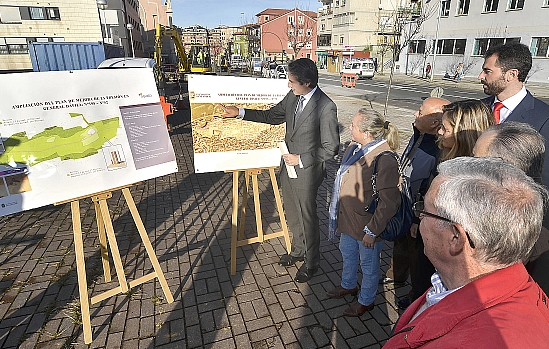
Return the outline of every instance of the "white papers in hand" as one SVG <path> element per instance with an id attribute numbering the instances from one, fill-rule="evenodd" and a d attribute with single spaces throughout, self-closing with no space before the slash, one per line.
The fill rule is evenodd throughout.
<path id="1" fill-rule="evenodd" d="M 290 178 L 297 178 L 297 174 L 295 170 L 294 166 L 288 165 L 286 163 L 286 169 L 288 174 Z M 279 147 L 280 150 L 282 155 L 289 154 L 289 152 L 286 143 L 283 141 L 282 141 L 278 143 Z"/>

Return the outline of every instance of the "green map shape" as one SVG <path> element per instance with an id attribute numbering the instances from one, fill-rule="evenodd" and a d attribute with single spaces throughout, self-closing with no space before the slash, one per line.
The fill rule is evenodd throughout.
<path id="1" fill-rule="evenodd" d="M 39 163 L 57 158 L 64 160 L 71 160 L 84 158 L 98 153 L 105 143 L 116 136 L 119 125 L 119 116 L 90 123 L 84 128 L 80 126 L 67 129 L 57 126 L 48 128 L 29 139 L 24 131 L 12 135 L 4 141 L 5 152 L 0 155 L 0 164 L 21 163 L 31 166 Z"/>

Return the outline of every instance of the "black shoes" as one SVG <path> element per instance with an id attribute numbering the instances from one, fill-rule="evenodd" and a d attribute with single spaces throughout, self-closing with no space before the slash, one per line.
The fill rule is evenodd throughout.
<path id="1" fill-rule="evenodd" d="M 405 297 L 401 299 L 400 299 L 397 303 L 398 308 L 402 310 L 406 310 L 411 304 L 413 301 L 408 298 L 409 297 Z"/>
<path id="2" fill-rule="evenodd" d="M 319 272 L 319 268 L 317 267 L 311 268 L 307 268 L 304 263 L 299 269 L 294 280 L 300 283 L 304 283 L 310 280 L 313 276 Z"/>
<path id="3" fill-rule="evenodd" d="M 295 257 L 291 255 L 285 254 L 280 259 L 278 263 L 280 266 L 284 266 L 287 267 L 292 265 L 299 261 L 304 261 L 304 257 Z"/>
<path id="4" fill-rule="evenodd" d="M 349 294 L 355 297 L 358 293 L 358 286 L 352 289 L 346 289 L 341 286 L 337 286 L 332 290 L 326 292 L 326 296 L 329 298 L 337 298 L 335 299 L 341 298 Z"/>

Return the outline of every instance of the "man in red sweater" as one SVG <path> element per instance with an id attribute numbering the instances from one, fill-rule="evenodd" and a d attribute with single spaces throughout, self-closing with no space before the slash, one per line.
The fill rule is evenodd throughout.
<path id="1" fill-rule="evenodd" d="M 440 174 L 433 180 L 424 202 L 415 203 L 414 210 L 421 219 L 420 227 L 425 247 L 425 253 L 437 270 L 432 278 L 433 287 L 411 305 L 400 318 L 384 348 L 543 348 L 549 346 L 549 299 L 527 273 L 521 261 L 527 257 L 539 235 L 548 194 L 544 187 L 536 183 L 522 171 L 500 159 L 460 157 L 441 163 L 438 168 Z"/>

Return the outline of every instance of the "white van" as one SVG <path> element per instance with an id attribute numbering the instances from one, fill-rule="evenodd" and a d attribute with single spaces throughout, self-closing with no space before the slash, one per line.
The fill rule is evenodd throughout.
<path id="1" fill-rule="evenodd" d="M 372 59 L 361 61 L 352 61 L 347 63 L 343 68 L 340 73 L 340 75 L 344 73 L 353 74 L 357 75 L 357 79 L 363 78 L 372 79 L 375 74 L 375 67 Z"/>

